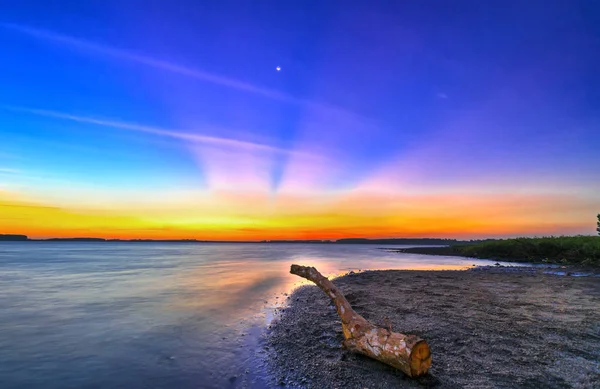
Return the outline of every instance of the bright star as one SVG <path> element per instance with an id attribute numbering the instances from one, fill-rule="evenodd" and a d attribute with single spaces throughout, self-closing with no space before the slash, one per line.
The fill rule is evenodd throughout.
<path id="1" fill-rule="evenodd" d="M 277 71 L 280 71 L 281 69 L 280 65 L 279 67 L 278 65 L 276 68 Z"/>

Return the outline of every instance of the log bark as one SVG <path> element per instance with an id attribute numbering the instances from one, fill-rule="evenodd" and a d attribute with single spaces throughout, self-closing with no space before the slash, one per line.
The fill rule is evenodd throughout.
<path id="1" fill-rule="evenodd" d="M 290 272 L 313 282 L 331 298 L 341 319 L 344 338 L 343 346 L 351 351 L 361 353 L 401 370 L 410 377 L 416 377 L 426 374 L 431 365 L 431 356 L 429 347 L 426 341 L 414 335 L 407 335 L 393 332 L 389 329 L 374 325 L 353 310 L 343 294 L 335 286 L 332 282 L 318 272 L 316 268 L 297 265 L 292 265 Z"/>

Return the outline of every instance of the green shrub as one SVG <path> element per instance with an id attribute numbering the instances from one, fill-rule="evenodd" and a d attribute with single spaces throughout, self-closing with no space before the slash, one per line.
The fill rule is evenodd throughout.
<path id="1" fill-rule="evenodd" d="M 525 238 L 520 238 L 490 241 L 464 246 L 455 246 L 455 250 L 463 255 L 482 258 L 500 258 L 518 262 L 532 262 L 565 263 L 598 266 L 600 262 L 600 237 L 594 236 L 561 236 L 559 237 Z"/>

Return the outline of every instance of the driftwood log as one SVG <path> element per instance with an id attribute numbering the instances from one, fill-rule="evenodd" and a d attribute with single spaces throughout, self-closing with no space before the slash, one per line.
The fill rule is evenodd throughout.
<path id="1" fill-rule="evenodd" d="M 343 346 L 351 351 L 363 354 L 399 369 L 412 378 L 426 374 L 431 365 L 431 356 L 429 347 L 426 341 L 414 335 L 406 335 L 393 332 L 389 329 L 374 325 L 353 310 L 343 294 L 338 290 L 332 282 L 318 272 L 316 268 L 297 265 L 292 265 L 290 272 L 313 282 L 331 298 L 341 319 L 344 338 Z"/>

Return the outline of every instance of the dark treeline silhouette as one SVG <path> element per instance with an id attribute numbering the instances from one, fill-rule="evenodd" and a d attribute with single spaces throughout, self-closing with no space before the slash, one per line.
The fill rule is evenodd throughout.
<path id="1" fill-rule="evenodd" d="M 5 234 L 0 234 L 0 241 L 27 241 L 28 239 L 29 238 L 25 235 Z"/>
<path id="2" fill-rule="evenodd" d="M 335 241 L 329 240 L 263 240 L 258 243 L 335 243 Z"/>
<path id="3" fill-rule="evenodd" d="M 430 245 L 447 245 L 454 244 L 458 242 L 456 239 L 425 238 L 396 238 L 378 239 L 356 238 L 346 238 L 342 239 L 338 239 L 335 243 L 344 244 L 407 244 Z"/>

